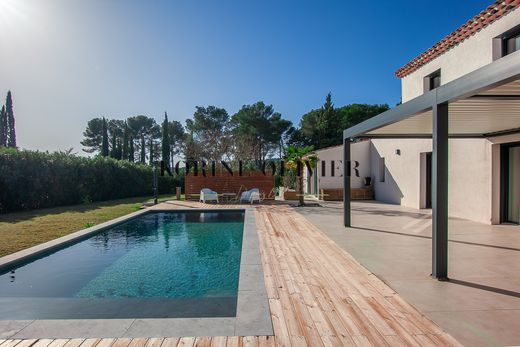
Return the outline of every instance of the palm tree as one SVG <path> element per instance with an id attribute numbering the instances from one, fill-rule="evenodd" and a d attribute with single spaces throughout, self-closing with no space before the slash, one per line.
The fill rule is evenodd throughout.
<path id="1" fill-rule="evenodd" d="M 285 162 L 285 167 L 289 170 L 296 171 L 297 181 L 297 189 L 299 198 L 299 202 L 298 206 L 304 206 L 303 177 L 303 170 L 305 166 L 305 162 L 308 162 L 310 164 L 311 168 L 315 168 L 318 158 L 313 152 L 313 146 L 299 147 L 293 146 L 289 146 L 286 151 Z"/>

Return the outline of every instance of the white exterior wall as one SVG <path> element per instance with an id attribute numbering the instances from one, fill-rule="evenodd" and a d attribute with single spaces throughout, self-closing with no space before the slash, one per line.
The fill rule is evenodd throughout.
<path id="1" fill-rule="evenodd" d="M 492 206 L 493 202 L 492 191 L 493 184 L 492 143 L 486 139 L 449 139 L 449 213 L 451 217 L 458 217 L 484 223 L 491 224 L 492 220 Z M 421 169 L 421 153 L 432 152 L 432 141 L 428 139 L 372 139 L 371 156 L 372 174 L 375 178 L 375 199 L 384 202 L 402 205 L 418 209 L 423 207 L 422 201 L 421 182 L 424 182 L 425 166 Z M 385 158 L 386 173 L 385 182 L 380 182 L 379 171 L 379 160 L 381 156 Z M 400 149 L 401 155 L 396 154 L 396 149 Z"/>
<path id="2" fill-rule="evenodd" d="M 492 192 L 493 184 L 492 179 L 493 175 L 492 144 L 488 139 L 451 139 L 449 143 L 449 181 L 448 185 L 449 193 L 449 215 L 453 217 L 457 217 L 471 220 L 482 223 L 491 224 L 492 220 L 492 203 L 493 205 Z"/>
<path id="3" fill-rule="evenodd" d="M 401 79 L 402 89 L 402 102 L 405 102 L 423 94 L 423 78 L 440 68 L 441 70 L 441 84 L 443 85 L 466 74 L 492 62 L 492 40 L 508 30 L 520 24 L 520 10 L 516 9 L 490 25 L 442 55 L 431 61 L 412 73 Z"/>
<path id="4" fill-rule="evenodd" d="M 420 208 L 420 153 L 431 152 L 432 146 L 430 139 L 373 139 L 371 147 L 371 171 L 374 178 L 375 199 L 380 201 L 394 204 L 398 204 L 414 208 Z M 379 174 L 379 158 L 385 158 L 385 181 L 381 183 L 381 178 Z M 395 153 L 398 148 L 402 154 L 399 155 Z"/>
<path id="5" fill-rule="evenodd" d="M 318 191 L 321 189 L 336 189 L 343 188 L 343 146 L 336 146 L 315 151 L 318 157 L 318 162 L 314 174 L 318 174 Z M 360 177 L 356 177 L 353 173 L 351 177 L 351 188 L 359 188 L 364 186 L 364 177 L 370 176 L 370 162 L 369 151 L 370 141 L 362 141 L 351 145 L 351 150 L 352 162 L 359 161 L 359 167 L 357 167 Z M 310 186 L 307 186 L 307 170 L 304 171 L 305 192 L 314 192 L 314 179 L 312 176 Z M 334 160 L 335 164 L 334 177 L 331 177 L 331 161 Z M 322 161 L 326 162 L 325 171 L 325 176 L 322 176 Z"/>

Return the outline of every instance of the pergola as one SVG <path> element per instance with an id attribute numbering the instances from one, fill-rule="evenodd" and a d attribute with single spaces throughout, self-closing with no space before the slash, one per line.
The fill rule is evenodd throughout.
<path id="1" fill-rule="evenodd" d="M 350 171 L 351 141 L 357 138 L 433 138 L 432 154 L 432 276 L 440 280 L 448 279 L 448 138 L 483 138 L 520 133 L 520 52 L 517 51 L 461 77 L 363 122 L 344 131 L 344 174 L 344 227 L 351 227 Z"/>

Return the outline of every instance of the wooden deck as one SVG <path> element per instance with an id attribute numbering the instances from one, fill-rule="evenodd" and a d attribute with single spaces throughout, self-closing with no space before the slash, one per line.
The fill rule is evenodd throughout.
<path id="1" fill-rule="evenodd" d="M 357 262 L 354 258 L 339 247 L 306 219 L 286 205 L 275 204 L 255 206 L 263 267 L 275 336 L 217 337 L 181 337 L 146 339 L 88 339 L 54 340 L 50 339 L 32 340 L 0 340 L 0 347 L 145 347 L 206 346 L 305 346 L 339 346 L 343 345 L 364 346 L 456 346 L 460 344 L 404 300 L 390 288 Z M 193 202 L 160 203 L 159 208 L 200 207 L 209 206 Z M 217 205 L 221 208 L 238 206 Z"/>

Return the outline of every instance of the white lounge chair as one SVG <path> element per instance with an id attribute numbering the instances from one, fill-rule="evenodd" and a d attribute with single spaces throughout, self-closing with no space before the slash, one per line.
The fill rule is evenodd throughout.
<path id="1" fill-rule="evenodd" d="M 209 201 L 215 201 L 218 203 L 219 201 L 217 192 L 213 191 L 212 190 L 207 188 L 203 188 L 200 192 L 200 196 L 199 201 L 205 203 Z"/>
<path id="2" fill-rule="evenodd" d="M 252 204 L 255 201 L 261 202 L 260 193 L 258 188 L 253 188 L 253 189 L 243 192 L 240 197 L 240 202 L 248 202 Z"/>

